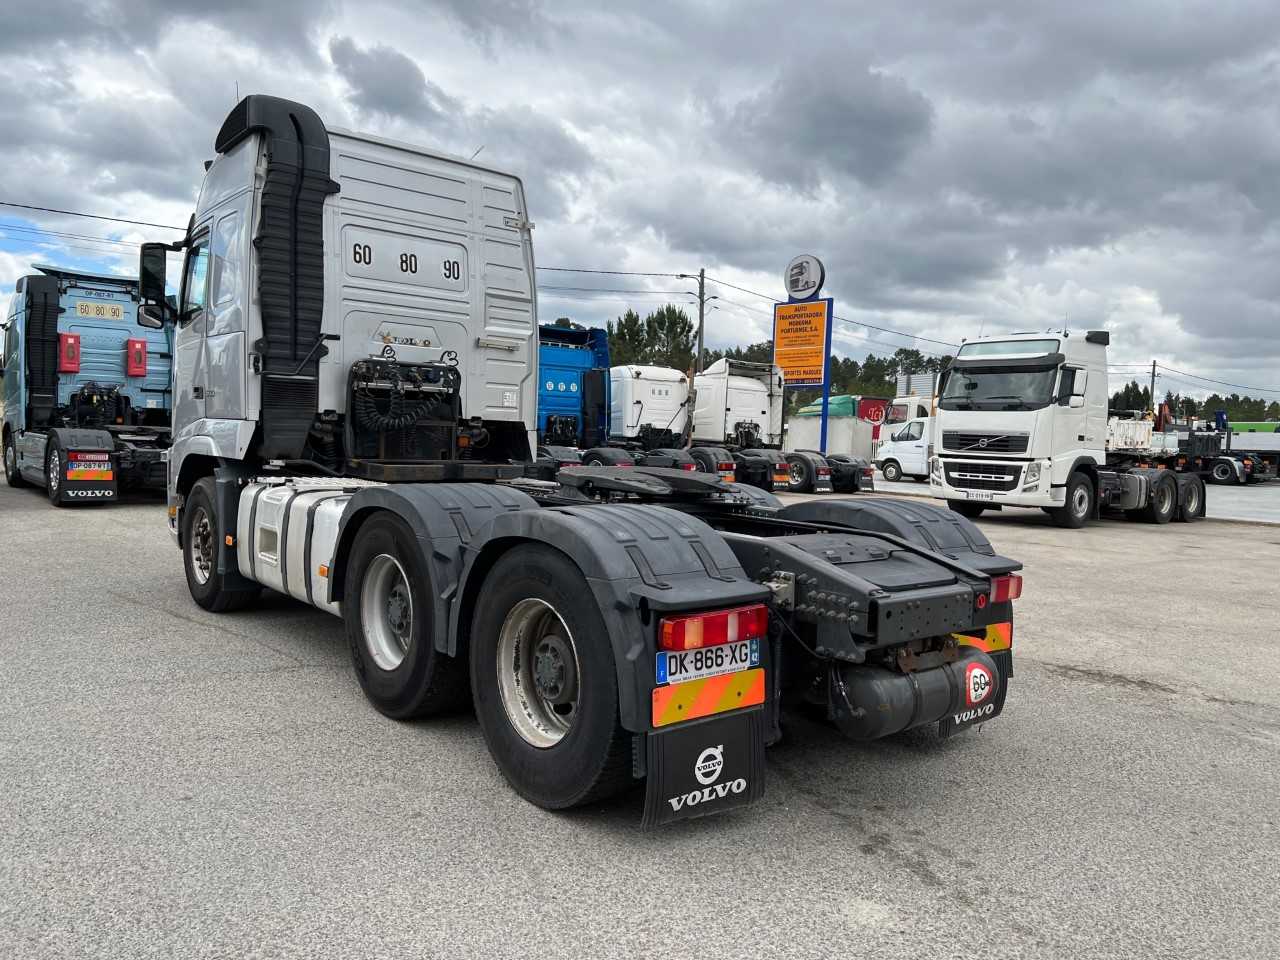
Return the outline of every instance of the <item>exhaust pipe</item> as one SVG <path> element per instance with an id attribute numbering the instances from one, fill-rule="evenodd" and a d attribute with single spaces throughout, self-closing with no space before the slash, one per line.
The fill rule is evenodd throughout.
<path id="1" fill-rule="evenodd" d="M 969 648 L 972 652 L 960 659 L 935 668 L 904 674 L 883 668 L 840 663 L 832 665 L 829 676 L 829 714 L 843 734 L 853 740 L 871 740 L 943 720 L 949 720 L 948 729 L 991 718 L 1000 712 L 1003 706 L 1002 675 L 993 659 L 985 653 Z"/>

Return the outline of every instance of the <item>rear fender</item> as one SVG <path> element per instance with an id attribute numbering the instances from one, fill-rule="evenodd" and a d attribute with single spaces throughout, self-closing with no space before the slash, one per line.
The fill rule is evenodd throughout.
<path id="1" fill-rule="evenodd" d="M 851 529 L 892 534 L 933 552 L 942 554 L 990 576 L 999 575 L 1021 569 L 1021 563 L 998 555 L 979 527 L 970 520 L 946 508 L 918 498 L 909 499 L 868 498 L 848 500 L 815 500 L 789 504 L 779 512 L 783 518 L 809 523 L 832 524 Z"/>
<path id="2" fill-rule="evenodd" d="M 667 507 L 622 504 L 517 510 L 498 515 L 466 546 L 459 601 L 450 612 L 448 636 L 456 645 L 467 641 L 472 613 L 487 572 L 504 552 L 523 542 L 550 545 L 564 553 L 584 575 L 606 624 L 617 671 L 621 723 L 630 732 L 645 732 L 651 727 L 651 695 L 655 679 L 654 645 L 657 617 L 668 611 L 706 610 L 767 601 L 769 590 L 748 579 L 723 538 L 703 522 Z"/>

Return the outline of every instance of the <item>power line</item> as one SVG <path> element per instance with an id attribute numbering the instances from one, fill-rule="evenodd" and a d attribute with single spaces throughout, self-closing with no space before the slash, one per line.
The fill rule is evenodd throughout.
<path id="1" fill-rule="evenodd" d="M 833 318 L 842 322 L 848 323 L 879 331 L 887 334 L 919 341 L 931 343 L 949 347 L 958 347 L 958 344 L 912 334 L 833 314 Z M 706 278 L 720 285 L 729 287 L 771 302 L 778 302 L 773 297 L 730 283 L 711 277 Z"/>
<path id="2" fill-rule="evenodd" d="M 672 291 L 654 290 L 639 288 L 605 288 L 570 286 L 550 285 L 538 284 L 538 290 L 558 290 L 584 292 L 617 293 L 625 293 L 670 296 L 682 296 L 688 291 Z"/>
<path id="3" fill-rule="evenodd" d="M 127 246 L 136 247 L 141 245 L 132 241 L 118 240 L 111 238 L 48 230 L 19 223 L 12 223 L 5 221 L 0 221 L 0 230 L 5 232 L 37 235 Z"/>
<path id="4" fill-rule="evenodd" d="M 78 217 L 143 226 L 153 227 L 176 231 L 186 231 L 185 227 L 176 226 L 123 218 L 111 217 L 61 209 L 4 201 L 0 200 L 0 206 L 37 211 L 61 215 Z"/>
<path id="5" fill-rule="evenodd" d="M 608 270 L 580 268 L 552 267 L 540 266 L 535 268 L 540 271 L 606 275 L 617 276 L 636 276 L 649 277 L 680 278 L 680 274 L 670 273 Z"/>
<path id="6" fill-rule="evenodd" d="M 1251 386 L 1234 383 L 1200 376 L 1188 373 L 1157 363 L 1157 367 L 1170 373 L 1196 380 L 1232 387 L 1238 389 L 1280 394 L 1280 388 Z"/>

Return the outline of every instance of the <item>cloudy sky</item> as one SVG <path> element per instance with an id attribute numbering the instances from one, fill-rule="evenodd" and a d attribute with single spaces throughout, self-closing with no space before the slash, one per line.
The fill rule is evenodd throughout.
<path id="1" fill-rule="evenodd" d="M 905 345 L 942 353 L 963 337 L 1006 330 L 1109 327 L 1116 364 L 1159 361 L 1175 370 L 1280 392 L 1280 5 L 1273 0 L 1078 2 L 922 0 L 908 4 L 741 0 L 651 0 L 641 3 L 512 0 L 192 2 L 188 0 L 45 0 L 0 11 L 0 200 L 172 224 L 185 224 L 215 132 L 239 93 L 265 92 L 310 103 L 330 125 L 363 129 L 480 158 L 525 177 L 540 266 L 669 273 L 697 271 L 768 296 L 781 296 L 781 268 L 800 251 L 824 258 L 838 315 L 928 340 L 837 323 L 837 352 L 856 357 Z M 135 241 L 167 238 L 164 231 L 0 207 L 0 282 L 6 290 L 33 260 L 128 269 Z M 600 322 L 624 309 L 688 300 L 685 280 L 545 272 L 539 276 L 541 317 Z M 706 327 L 713 346 L 767 338 L 768 302 L 731 287 L 708 284 L 720 297 Z M 1215 385 L 1164 374 L 1160 387 L 1194 393 Z"/>

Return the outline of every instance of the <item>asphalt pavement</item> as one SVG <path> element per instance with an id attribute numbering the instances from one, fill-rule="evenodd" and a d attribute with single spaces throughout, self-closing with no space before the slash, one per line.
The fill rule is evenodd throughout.
<path id="1" fill-rule="evenodd" d="M 769 752 L 767 797 L 754 809 L 650 832 L 640 830 L 641 796 L 575 813 L 548 814 L 519 799 L 498 775 L 472 716 L 400 725 L 374 712 L 356 686 L 340 621 L 278 596 L 243 614 L 209 615 L 191 603 L 158 499 L 54 511 L 38 492 L 0 488 L 0 804 L 0 957 L 46 957 L 1032 957 L 1273 958 L 1280 953 L 1280 723 L 1275 661 L 1280 619 L 1280 531 L 1263 525 L 1110 523 L 1062 532 L 1037 512 L 984 518 L 980 525 L 1000 550 L 1025 562 L 1026 591 L 1016 608 L 1014 681 L 1003 717 L 952 741 L 917 732 L 866 745 L 849 744 L 812 716 L 789 716 L 784 743 Z"/>
<path id="2" fill-rule="evenodd" d="M 1206 487 L 1206 514 L 1208 518 L 1256 523 L 1280 524 L 1280 479 L 1263 483 L 1243 485 L 1209 483 Z M 911 480 L 892 482 L 886 481 L 877 469 L 875 475 L 875 488 L 878 493 L 911 496 L 931 496 L 928 483 Z M 1009 513 L 1021 513 L 1021 510 L 1010 510 Z"/>

